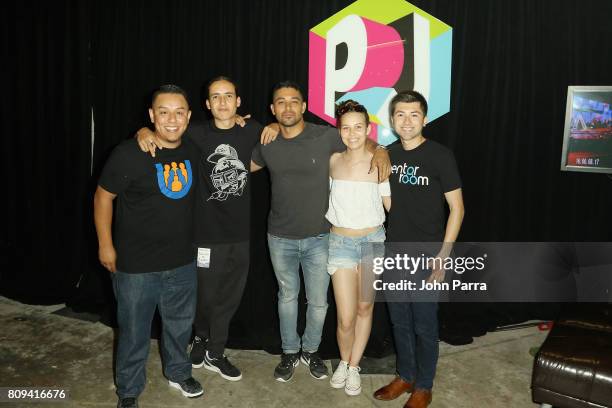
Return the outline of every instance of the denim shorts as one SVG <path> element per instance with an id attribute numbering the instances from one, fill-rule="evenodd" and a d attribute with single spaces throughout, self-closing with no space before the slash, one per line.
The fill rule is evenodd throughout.
<path id="1" fill-rule="evenodd" d="M 361 262 L 363 257 L 368 256 L 384 256 L 384 245 L 362 245 L 369 243 L 383 243 L 386 238 L 384 226 L 380 226 L 377 230 L 362 237 L 348 237 L 336 234 L 331 232 L 329 238 L 329 254 L 327 268 L 329 274 L 332 275 L 338 269 L 356 269 Z"/>

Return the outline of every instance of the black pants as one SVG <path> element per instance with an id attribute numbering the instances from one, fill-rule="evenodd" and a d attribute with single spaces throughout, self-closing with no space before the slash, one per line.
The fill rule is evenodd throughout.
<path id="1" fill-rule="evenodd" d="M 210 244 L 205 247 L 210 249 L 210 264 L 208 268 L 197 266 L 198 282 L 197 307 L 194 323 L 196 336 L 208 339 L 207 350 L 216 355 L 223 354 L 228 336 L 230 322 L 240 303 L 244 290 L 249 268 L 249 241 L 224 244 Z"/>

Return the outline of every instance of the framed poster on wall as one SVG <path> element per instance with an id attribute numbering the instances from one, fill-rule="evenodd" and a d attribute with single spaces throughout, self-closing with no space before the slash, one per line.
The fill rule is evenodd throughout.
<path id="1" fill-rule="evenodd" d="M 561 170 L 572 171 L 612 173 L 612 86 L 569 86 L 568 90 L 561 162 Z"/>

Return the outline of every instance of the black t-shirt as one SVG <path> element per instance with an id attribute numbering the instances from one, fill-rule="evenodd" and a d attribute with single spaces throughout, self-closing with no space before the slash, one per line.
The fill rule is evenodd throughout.
<path id="1" fill-rule="evenodd" d="M 229 129 L 220 129 L 215 126 L 214 121 L 192 124 L 187 131 L 187 137 L 198 147 L 200 155 L 197 167 L 199 181 L 195 206 L 195 241 L 197 245 L 216 243 L 240 242 L 249 240 L 250 234 L 250 161 L 253 148 L 259 141 L 262 127 L 259 123 L 250 120 L 245 127 L 235 126 Z"/>
<path id="2" fill-rule="evenodd" d="M 392 173 L 390 177 L 392 204 L 388 222 L 387 240 L 397 242 L 429 242 L 434 241 L 441 242 L 444 238 L 446 222 L 444 202 L 444 194 L 461 187 L 461 182 L 455 159 L 451 150 L 432 140 L 427 140 L 413 150 L 404 150 L 400 142 L 389 149 L 389 153 L 392 166 Z"/>
<path id="3" fill-rule="evenodd" d="M 193 233 L 193 202 L 196 179 L 193 177 L 198 157 L 197 150 L 189 141 L 184 139 L 180 146 L 174 149 L 165 148 L 158 151 L 154 158 L 140 150 L 134 138 L 123 142 L 114 149 L 104 168 L 98 184 L 106 190 L 117 195 L 113 240 L 117 255 L 117 269 L 129 273 L 156 272 L 175 268 L 193 262 L 195 254 L 192 245 Z"/>

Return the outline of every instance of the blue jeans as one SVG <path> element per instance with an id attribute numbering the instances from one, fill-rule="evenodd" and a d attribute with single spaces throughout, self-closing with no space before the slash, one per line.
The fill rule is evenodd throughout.
<path id="1" fill-rule="evenodd" d="M 438 334 L 438 320 L 437 316 L 438 304 L 434 302 L 387 302 L 388 308 L 392 324 L 395 343 L 397 372 L 402 379 L 407 382 L 415 381 L 415 389 L 421 389 L 432 390 L 439 353 Z"/>
<path id="2" fill-rule="evenodd" d="M 187 352 L 195 312 L 197 284 L 195 262 L 174 269 L 157 272 L 131 274 L 118 271 L 112 275 L 113 287 L 117 302 L 117 317 L 119 328 L 116 361 L 116 385 L 119 398 L 138 397 L 145 387 L 146 377 L 145 371 L 150 342 L 151 325 L 156 307 L 158 307 L 162 322 L 161 351 L 165 377 L 174 382 L 179 382 L 191 377 L 191 364 Z"/>
<path id="3" fill-rule="evenodd" d="M 321 336 L 328 305 L 327 301 L 329 283 L 330 279 L 327 270 L 329 233 L 302 239 L 287 239 L 268 234 L 268 241 L 271 259 L 279 287 L 278 298 L 278 309 L 283 353 L 295 353 L 300 351 L 300 338 L 297 332 L 298 298 L 300 287 L 299 267 L 301 263 L 303 273 L 307 300 L 306 327 L 301 342 L 301 349 L 307 352 L 317 352 L 321 340 Z"/>

